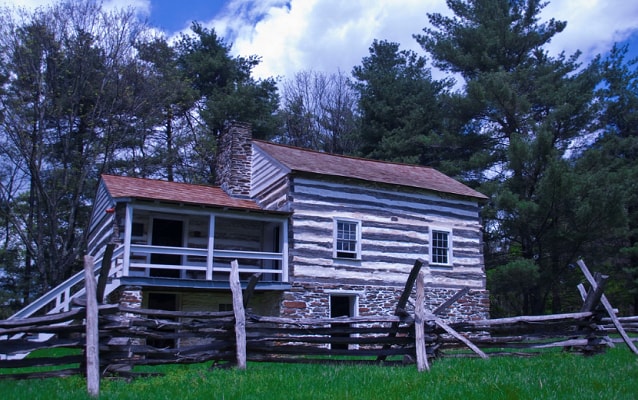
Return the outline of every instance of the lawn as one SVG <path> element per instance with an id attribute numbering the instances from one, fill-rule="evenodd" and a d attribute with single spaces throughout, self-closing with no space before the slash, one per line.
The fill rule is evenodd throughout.
<path id="1" fill-rule="evenodd" d="M 497 357 L 486 360 L 475 358 L 445 358 L 432 363 L 430 372 L 419 373 L 414 365 L 399 367 L 352 365 L 327 365 L 263 363 L 249 363 L 245 371 L 230 369 L 209 369 L 210 363 L 145 368 L 145 371 L 164 372 L 164 376 L 139 378 L 129 382 L 119 379 L 102 379 L 100 399 L 284 399 L 288 400 L 299 399 L 490 399 L 638 399 L 638 358 L 621 345 L 605 354 L 588 357 L 568 353 L 552 352 L 533 358 L 511 358 Z M 79 377 L 17 381 L 0 380 L 0 399 L 24 400 L 87 399 L 86 381 Z"/>

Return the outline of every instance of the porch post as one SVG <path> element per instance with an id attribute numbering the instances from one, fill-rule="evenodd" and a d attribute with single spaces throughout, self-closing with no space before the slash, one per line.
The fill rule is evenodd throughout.
<path id="1" fill-rule="evenodd" d="M 206 269 L 206 280 L 213 280 L 213 266 L 214 248 L 215 226 L 215 215 L 210 213 L 209 226 L 209 232 L 207 252 Z"/>
<path id="2" fill-rule="evenodd" d="M 133 216 L 133 206 L 129 203 L 127 203 L 126 208 L 125 218 L 124 235 L 124 247 L 123 264 L 123 268 L 122 275 L 126 277 L 129 276 L 129 272 L 131 249 L 132 226 Z"/>
<path id="3" fill-rule="evenodd" d="M 282 228 L 281 233 L 282 237 L 281 244 L 282 242 L 282 247 L 281 251 L 282 255 L 282 261 L 281 266 L 282 270 L 282 274 L 281 276 L 282 282 L 288 282 L 288 223 L 288 219 L 285 219 L 282 224 Z"/>

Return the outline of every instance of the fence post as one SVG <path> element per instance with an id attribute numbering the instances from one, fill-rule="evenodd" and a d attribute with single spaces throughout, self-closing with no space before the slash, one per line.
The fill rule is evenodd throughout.
<path id="1" fill-rule="evenodd" d="M 98 303 L 102 304 L 104 299 L 104 295 L 110 271 L 112 265 L 112 261 L 115 244 L 110 242 L 106 247 L 103 257 L 99 277 L 97 282 L 96 291 L 96 298 Z"/>
<path id="2" fill-rule="evenodd" d="M 98 397 L 100 389 L 99 342 L 98 319 L 98 309 L 96 293 L 96 282 L 94 272 L 94 259 L 90 256 L 84 256 L 84 267 L 86 298 L 86 362 L 87 388 L 88 392 L 91 397 Z"/>
<path id="3" fill-rule="evenodd" d="M 610 303 L 604 294 L 602 294 L 600 299 L 607 312 L 618 332 L 621 336 L 627 345 L 634 354 L 638 354 L 638 350 L 633 343 L 631 338 L 628 336 L 623 327 L 618 319 L 614 310 Z M 576 262 L 594 290 L 598 286 L 595 279 L 584 262 L 583 260 L 579 260 Z"/>
<path id="4" fill-rule="evenodd" d="M 402 293 L 395 308 L 395 316 L 405 316 L 405 309 L 413 288 L 415 281 L 418 277 L 418 274 L 424 264 L 427 266 L 427 262 L 421 259 L 417 259 L 414 264 L 409 275 Z M 392 322 L 388 337 L 392 338 L 396 336 L 399 325 L 399 322 Z M 379 355 L 376 361 L 383 361 L 387 358 L 386 355 Z M 389 349 L 391 345 L 384 345 L 382 349 Z"/>
<path id="5" fill-rule="evenodd" d="M 595 282 L 591 289 L 586 296 L 582 307 L 581 308 L 581 312 L 594 312 L 598 306 L 601 300 L 605 286 L 609 277 L 596 272 L 594 276 Z"/>
<path id="6" fill-rule="evenodd" d="M 425 370 L 429 370 L 429 366 L 427 358 L 427 353 L 424 335 L 424 323 L 425 307 L 424 303 L 425 299 L 424 290 L 424 283 L 425 275 L 423 271 L 419 271 L 416 283 L 416 293 L 415 316 L 415 333 L 416 347 L 417 369 L 420 373 Z"/>
<path id="7" fill-rule="evenodd" d="M 239 268 L 237 259 L 231 262 L 230 283 L 230 287 L 232 292 L 233 304 L 233 308 L 235 319 L 235 328 L 237 352 L 237 368 L 242 370 L 246 369 L 246 334 L 245 327 L 246 323 L 245 318 L 245 312 L 239 274 Z"/>

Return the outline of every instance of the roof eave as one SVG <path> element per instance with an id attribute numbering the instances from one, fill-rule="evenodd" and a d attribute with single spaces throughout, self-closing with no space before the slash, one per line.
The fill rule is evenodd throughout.
<path id="1" fill-rule="evenodd" d="M 179 207 L 186 206 L 196 208 L 214 209 L 215 210 L 238 212 L 243 212 L 261 214 L 286 216 L 292 214 L 286 211 L 268 210 L 260 208 L 253 208 L 237 206 L 205 204 L 184 202 L 140 197 L 128 197 L 121 197 L 113 198 L 116 204 L 121 203 L 133 203 L 136 201 L 144 201 L 154 203 L 161 203 L 170 206 Z"/>

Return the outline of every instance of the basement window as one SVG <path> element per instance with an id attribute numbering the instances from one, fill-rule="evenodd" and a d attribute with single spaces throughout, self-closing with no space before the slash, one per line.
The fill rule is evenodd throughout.
<path id="1" fill-rule="evenodd" d="M 335 220 L 334 237 L 334 257 L 338 258 L 355 259 L 361 259 L 361 222 L 355 220 L 337 219 Z"/>
<path id="2" fill-rule="evenodd" d="M 451 265 L 451 232 L 449 231 L 433 229 L 435 230 L 431 230 L 430 257 L 430 263 L 440 265 Z"/>

